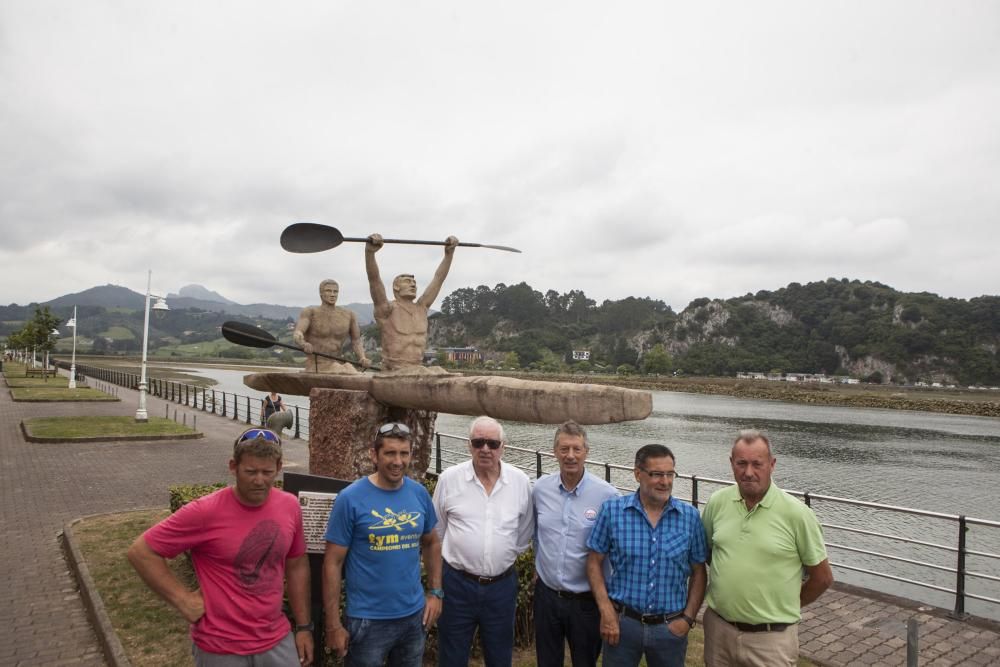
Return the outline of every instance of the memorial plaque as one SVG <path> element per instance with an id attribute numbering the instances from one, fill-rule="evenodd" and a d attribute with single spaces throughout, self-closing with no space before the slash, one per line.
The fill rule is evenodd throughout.
<path id="1" fill-rule="evenodd" d="M 307 554 L 324 554 L 326 542 L 324 538 L 329 516 L 336 498 L 338 494 L 308 491 L 299 491 L 298 496 L 302 514 L 304 531 L 307 547 Z"/>

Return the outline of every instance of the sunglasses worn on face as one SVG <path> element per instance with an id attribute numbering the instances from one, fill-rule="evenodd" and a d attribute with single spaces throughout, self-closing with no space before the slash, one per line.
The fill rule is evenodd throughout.
<path id="1" fill-rule="evenodd" d="M 392 422 L 381 425 L 378 429 L 378 435 L 383 437 L 390 436 L 397 436 L 401 435 L 407 437 L 411 435 L 411 431 L 405 424 L 396 422 Z"/>
<path id="2" fill-rule="evenodd" d="M 495 450 L 501 446 L 502 442 L 498 440 L 483 438 L 474 438 L 469 441 L 474 448 L 479 449 L 487 445 L 490 449 Z"/>
<path id="3" fill-rule="evenodd" d="M 251 429 L 243 433 L 238 442 L 240 443 L 260 438 L 271 442 L 280 443 L 280 437 L 273 431 L 265 429 Z"/>

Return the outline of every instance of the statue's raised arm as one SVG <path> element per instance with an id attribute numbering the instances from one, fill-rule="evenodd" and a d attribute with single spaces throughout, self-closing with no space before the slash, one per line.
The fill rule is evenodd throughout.
<path id="1" fill-rule="evenodd" d="M 429 307 L 437 297 L 449 271 L 458 239 L 451 235 L 445 242 L 444 256 L 424 294 L 417 298 L 417 286 L 413 274 L 400 274 L 394 280 L 392 286 L 394 299 L 390 302 L 387 297 L 375 256 L 383 245 L 383 238 L 378 233 L 368 236 L 366 246 L 366 268 L 372 300 L 374 305 L 374 317 L 380 327 L 384 370 L 395 371 L 409 367 L 415 370 L 421 367 L 427 336 Z"/>

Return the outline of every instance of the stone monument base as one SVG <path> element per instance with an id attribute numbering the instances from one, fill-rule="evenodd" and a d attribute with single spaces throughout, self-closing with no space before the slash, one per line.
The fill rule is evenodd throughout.
<path id="1" fill-rule="evenodd" d="M 377 428 L 384 423 L 395 421 L 406 424 L 413 434 L 413 443 L 410 476 L 419 481 L 423 480 L 431 459 L 434 430 L 437 412 L 409 409 L 386 405 L 374 399 L 367 391 L 314 388 L 310 392 L 309 449 L 309 473 L 353 481 L 374 471 L 370 453 Z"/>

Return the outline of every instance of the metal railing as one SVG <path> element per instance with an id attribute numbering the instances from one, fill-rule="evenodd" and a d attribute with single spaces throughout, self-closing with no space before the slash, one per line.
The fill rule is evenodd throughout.
<path id="1" fill-rule="evenodd" d="M 931 590 L 954 597 L 953 616 L 966 617 L 966 601 L 970 599 L 993 605 L 1000 611 L 1000 593 L 995 596 L 969 591 L 969 584 L 992 585 L 1000 592 L 1000 533 L 1000 522 L 971 517 L 806 492 L 786 490 L 815 510 L 826 535 L 831 532 L 853 536 L 854 544 L 843 544 L 827 539 L 827 549 L 847 557 L 830 561 L 834 567 L 864 575 Z M 263 403 L 262 399 L 149 376 L 147 380 L 149 394 L 182 405 L 246 423 L 255 423 Z M 537 478 L 558 469 L 554 455 L 550 452 L 507 445 L 505 460 Z M 431 459 L 436 472 L 468 459 L 465 437 L 436 432 Z M 674 496 L 700 507 L 707 501 L 706 487 L 733 486 L 733 481 L 680 473 Z M 631 492 L 634 488 L 631 465 L 588 460 L 586 466 L 622 491 Z M 77 363 L 77 374 L 138 390 L 139 374 Z M 895 532 L 870 529 L 881 522 L 897 530 L 903 522 L 900 517 L 919 518 L 920 538 Z M 309 408 L 294 406 L 295 419 L 292 438 L 303 438 L 309 435 Z M 904 544 L 925 555 L 920 559 L 890 552 L 892 547 L 874 548 L 873 544 Z M 894 572 L 879 570 L 848 560 L 851 554 L 881 563 L 898 564 Z M 969 548 L 969 534 L 975 528 L 984 529 L 976 534 L 986 546 L 982 548 Z M 932 562 L 930 554 L 940 554 L 951 559 L 948 563 Z M 930 572 L 932 576 L 918 579 L 910 572 Z M 940 576 L 953 577 L 954 585 L 941 582 Z M 68 371 L 70 365 L 61 360 L 54 364 Z M 864 510 L 866 514 L 852 516 L 848 510 Z M 936 522 L 937 528 L 931 529 L 924 520 Z M 975 570 L 970 566 L 970 559 L 980 564 Z M 457 443 L 452 447 L 445 446 L 444 441 Z"/>
<path id="2" fill-rule="evenodd" d="M 147 375 L 147 390 L 148 394 L 179 405 L 244 422 L 248 425 L 258 423 L 260 414 L 264 404 L 264 398 L 229 392 L 217 391 L 206 387 L 169 380 Z M 87 377 L 136 390 L 138 390 L 140 379 L 139 374 L 112 368 L 100 367 L 77 363 L 77 378 Z M 295 417 L 291 432 L 291 437 L 298 438 L 308 437 L 308 409 L 297 406 L 289 406 Z M 69 364 L 59 359 L 54 365 L 69 371 Z"/>
<path id="3" fill-rule="evenodd" d="M 831 565 L 844 570 L 937 591 L 953 598 L 953 617 L 967 618 L 966 601 L 972 599 L 1000 607 L 1000 598 L 969 590 L 969 584 L 1000 583 L 1000 554 L 996 550 L 970 549 L 968 539 L 971 528 L 995 529 L 985 540 L 1000 541 L 1000 522 L 958 515 L 799 491 L 786 490 L 815 510 L 823 528 L 828 551 L 861 555 L 877 562 L 898 563 L 907 567 L 902 571 L 925 570 L 953 577 L 954 587 L 935 582 L 902 575 L 898 569 L 894 572 L 875 569 L 831 557 Z M 905 516 L 940 522 L 949 527 L 956 540 L 949 544 L 912 537 L 902 534 L 831 522 L 838 513 L 827 508 L 856 508 L 868 511 L 867 517 L 855 517 L 855 522 L 867 525 L 881 523 L 872 519 L 872 513 L 887 513 L 895 517 Z M 507 445 L 505 460 L 537 478 L 559 469 L 553 453 Z M 465 437 L 437 432 L 435 436 L 433 458 L 436 473 L 468 459 Z M 705 486 L 723 487 L 734 485 L 733 481 L 680 473 L 677 479 L 686 487 L 687 497 L 680 491 L 673 495 L 698 507 L 706 504 Z M 635 485 L 623 486 L 632 475 L 633 467 L 606 462 L 587 460 L 585 465 L 596 474 L 599 470 L 604 479 L 623 492 L 633 492 Z M 937 563 L 863 546 L 876 541 L 880 543 L 913 545 L 924 551 L 943 553 L 951 560 L 949 564 Z M 832 532 L 861 536 L 862 546 L 842 544 L 830 540 L 828 534 Z M 969 568 L 969 558 L 977 558 L 994 573 Z M 897 527 L 902 523 L 898 519 L 883 522 Z M 943 534 L 941 530 L 930 531 L 921 523 L 923 532 Z M 445 441 L 458 443 L 458 447 L 449 447 Z M 823 504 L 822 511 L 817 511 L 816 504 Z"/>

